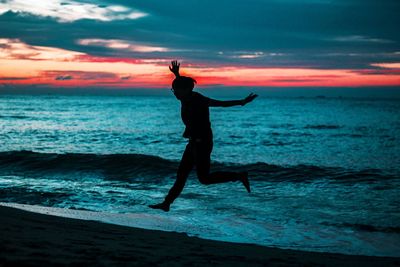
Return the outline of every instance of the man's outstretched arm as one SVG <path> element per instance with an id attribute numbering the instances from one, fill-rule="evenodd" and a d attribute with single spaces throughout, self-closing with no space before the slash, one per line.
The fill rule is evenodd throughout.
<path id="1" fill-rule="evenodd" d="M 214 107 L 230 107 L 239 105 L 243 106 L 252 101 L 259 95 L 252 93 L 245 98 L 241 100 L 237 100 L 223 101 L 214 99 L 210 99 L 209 104 L 209 106 Z"/>

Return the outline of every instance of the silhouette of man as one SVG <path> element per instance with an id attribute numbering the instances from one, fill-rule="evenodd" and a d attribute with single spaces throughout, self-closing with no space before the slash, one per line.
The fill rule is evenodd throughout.
<path id="1" fill-rule="evenodd" d="M 222 171 L 210 173 L 210 157 L 213 146 L 213 139 L 209 115 L 209 107 L 228 107 L 240 105 L 243 106 L 255 99 L 257 95 L 252 93 L 242 100 L 222 101 L 209 98 L 193 91 L 194 86 L 196 82 L 193 78 L 180 76 L 179 71 L 180 64 L 176 61 L 172 61 L 169 67 L 170 71 L 175 74 L 175 78 L 172 83 L 172 90 L 177 99 L 181 101 L 181 118 L 186 127 L 182 137 L 190 139 L 184 152 L 177 172 L 177 179 L 162 203 L 148 206 L 154 209 L 160 209 L 164 211 L 169 211 L 170 206 L 183 190 L 185 184 L 190 171 L 196 166 L 197 175 L 200 182 L 205 185 L 228 182 L 239 181 L 245 186 L 246 190 L 250 193 L 250 186 L 247 172 L 224 172 Z"/>

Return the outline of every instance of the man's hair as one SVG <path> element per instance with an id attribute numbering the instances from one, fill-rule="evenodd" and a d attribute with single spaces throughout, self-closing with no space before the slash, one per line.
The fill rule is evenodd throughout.
<path id="1" fill-rule="evenodd" d="M 197 83 L 196 80 L 190 77 L 182 76 L 175 78 L 172 83 L 172 87 L 173 89 L 178 91 L 181 90 L 190 89 L 188 90 L 193 90 L 195 84 Z"/>

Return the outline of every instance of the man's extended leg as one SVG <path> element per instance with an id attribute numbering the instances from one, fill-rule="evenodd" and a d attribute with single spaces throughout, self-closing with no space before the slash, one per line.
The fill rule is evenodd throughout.
<path id="1" fill-rule="evenodd" d="M 149 205 L 149 207 L 156 209 L 161 209 L 165 211 L 169 211 L 169 207 L 173 202 L 181 193 L 185 185 L 188 176 L 193 167 L 194 164 L 192 147 L 191 143 L 187 144 L 187 145 L 182 157 L 177 173 L 177 179 L 165 198 L 164 202 L 154 205 Z"/>
<path id="2" fill-rule="evenodd" d="M 194 155 L 195 161 L 197 174 L 200 182 L 207 185 L 210 184 L 223 183 L 228 182 L 241 181 L 245 187 L 250 194 L 250 185 L 248 179 L 248 172 L 232 172 L 222 171 L 214 172 L 210 173 L 210 158 L 212 150 L 213 145 L 212 141 L 210 142 L 197 142 L 194 149 L 195 157 Z"/>

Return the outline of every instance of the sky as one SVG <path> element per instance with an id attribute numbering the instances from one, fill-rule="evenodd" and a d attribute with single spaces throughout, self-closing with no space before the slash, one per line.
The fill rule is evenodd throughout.
<path id="1" fill-rule="evenodd" d="M 66 0 L 0 0 L 0 88 L 36 87 L 57 88 L 169 88 L 174 76 L 168 70 L 169 61 L 176 59 L 182 62 L 181 73 L 195 78 L 201 87 L 255 86 L 260 87 L 373 87 L 400 86 L 400 1 L 396 0 L 231 0 L 171 0 L 167 1 L 151 0 L 100 1 Z"/>

